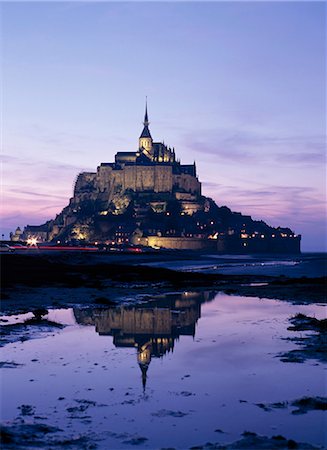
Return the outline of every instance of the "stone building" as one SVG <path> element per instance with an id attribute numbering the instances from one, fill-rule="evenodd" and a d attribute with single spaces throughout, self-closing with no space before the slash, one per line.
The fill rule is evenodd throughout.
<path id="1" fill-rule="evenodd" d="M 195 164 L 183 164 L 176 158 L 175 149 L 153 140 L 149 127 L 148 111 L 146 105 L 143 129 L 139 137 L 136 151 L 116 153 L 114 161 L 101 163 L 95 172 L 83 172 L 78 175 L 74 187 L 73 196 L 66 207 L 53 219 L 40 226 L 26 226 L 21 238 L 26 240 L 34 237 L 39 241 L 75 242 L 79 241 L 124 244 L 128 243 L 158 248 L 198 250 L 225 253 L 245 253 L 268 252 L 299 253 L 301 236 L 296 236 L 289 228 L 274 228 L 261 221 L 254 221 L 251 217 L 236 213 L 224 206 L 218 207 L 213 200 L 202 195 L 200 182 L 198 178 Z"/>
<path id="2" fill-rule="evenodd" d="M 10 240 L 13 242 L 19 242 L 22 238 L 23 232 L 20 227 L 17 227 L 14 233 L 12 231 L 10 234 Z"/>
<path id="3" fill-rule="evenodd" d="M 175 150 L 160 142 L 154 142 L 149 129 L 148 113 L 146 107 L 143 130 L 139 138 L 138 150 L 134 152 L 118 152 L 115 156 L 115 161 L 111 163 L 101 163 L 96 172 L 84 172 L 79 175 L 75 183 L 74 196 L 71 203 L 77 205 L 81 201 L 88 199 L 100 201 L 104 207 L 101 213 L 114 212 L 118 214 L 128 206 L 129 194 L 153 194 L 152 209 L 164 209 L 167 202 L 163 196 L 176 198 L 181 204 L 182 210 L 189 215 L 203 208 L 201 200 L 201 184 L 197 177 L 195 163 L 191 165 L 183 165 L 175 158 Z"/>

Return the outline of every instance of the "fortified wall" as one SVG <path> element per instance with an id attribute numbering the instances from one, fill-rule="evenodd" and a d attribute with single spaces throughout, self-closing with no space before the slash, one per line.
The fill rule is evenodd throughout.
<path id="1" fill-rule="evenodd" d="M 76 181 L 74 191 L 74 200 L 81 200 L 87 198 L 95 198 L 99 196 L 110 201 L 115 193 L 119 193 L 123 194 L 127 191 L 131 191 L 135 193 L 165 193 L 173 195 L 176 199 L 181 200 L 184 198 L 192 202 L 201 196 L 201 184 L 197 178 L 196 173 L 195 165 L 182 165 L 176 162 L 172 163 L 157 163 L 153 164 L 136 161 L 135 163 L 118 162 L 114 163 L 103 163 L 97 168 L 97 172 L 84 172 L 79 175 Z"/>
<path id="2" fill-rule="evenodd" d="M 172 249 L 185 250 L 208 251 L 217 252 L 217 244 L 216 240 L 212 239 L 208 239 L 188 237 L 170 237 L 150 236 L 148 237 L 141 237 L 143 238 L 134 237 L 133 242 L 134 244 L 138 244 L 155 248 L 161 248 Z"/>

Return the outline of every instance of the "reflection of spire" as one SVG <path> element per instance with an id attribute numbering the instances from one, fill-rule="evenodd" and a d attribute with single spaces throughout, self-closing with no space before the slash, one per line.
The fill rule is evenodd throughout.
<path id="1" fill-rule="evenodd" d="M 146 385 L 147 375 L 148 366 L 143 365 L 139 364 L 140 368 L 141 368 L 142 376 L 142 380 L 143 392 L 145 392 Z"/>
<path id="2" fill-rule="evenodd" d="M 151 341 L 145 343 L 141 346 L 139 346 L 138 351 L 137 357 L 138 363 L 142 373 L 142 379 L 143 391 L 145 391 L 146 385 L 147 376 L 147 372 L 149 365 L 151 361 L 151 354 L 152 346 Z"/>

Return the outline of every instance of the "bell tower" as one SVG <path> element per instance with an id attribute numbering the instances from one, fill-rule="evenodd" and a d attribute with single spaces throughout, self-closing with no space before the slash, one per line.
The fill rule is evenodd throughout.
<path id="1" fill-rule="evenodd" d="M 144 123 L 143 121 L 144 127 L 139 139 L 139 149 L 141 153 L 145 153 L 145 155 L 149 157 L 152 156 L 152 145 L 153 141 L 149 130 L 149 124 L 147 108 L 147 100 L 146 103 L 144 121 Z"/>

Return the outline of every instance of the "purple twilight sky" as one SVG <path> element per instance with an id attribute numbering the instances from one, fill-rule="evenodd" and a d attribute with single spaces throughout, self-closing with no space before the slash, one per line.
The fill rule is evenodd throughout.
<path id="1" fill-rule="evenodd" d="M 2 119 L 4 167 L 2 185 L 3 200 L 1 230 L 6 236 L 19 225 L 39 224 L 53 217 L 68 203 L 77 174 L 83 170 L 95 171 L 100 162 L 112 162 L 117 151 L 136 151 L 142 124 L 146 94 L 148 99 L 150 127 L 153 138 L 173 146 L 182 163 L 196 163 L 204 194 L 215 199 L 217 203 L 277 226 L 290 226 L 295 232 L 303 235 L 302 247 L 304 251 L 326 251 L 325 229 L 326 223 L 326 168 L 325 164 L 326 108 L 325 84 L 326 80 L 326 3 L 310 2 L 2 2 L 2 82 L 3 90 Z"/>

